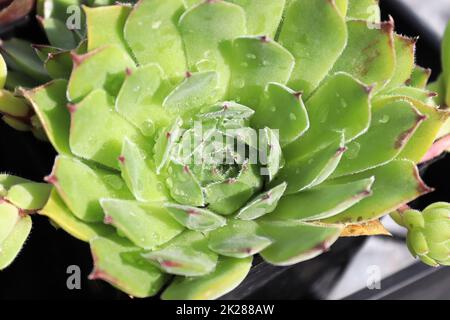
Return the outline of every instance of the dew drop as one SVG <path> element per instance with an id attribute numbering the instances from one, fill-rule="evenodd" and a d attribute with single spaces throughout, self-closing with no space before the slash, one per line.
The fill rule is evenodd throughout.
<path id="1" fill-rule="evenodd" d="M 352 160 L 350 159 L 355 159 L 358 155 L 360 151 L 361 146 L 360 145 L 358 142 L 353 142 L 348 145 L 348 149 L 344 154 L 347 159 Z"/>
<path id="2" fill-rule="evenodd" d="M 390 119 L 389 115 L 386 114 L 384 115 L 379 119 L 379 123 L 384 124 L 388 123 Z"/>
<path id="3" fill-rule="evenodd" d="M 148 137 L 154 135 L 156 128 L 152 120 L 147 120 L 143 123 L 142 130 L 143 134 Z"/>
<path id="4" fill-rule="evenodd" d="M 158 20 L 160 21 L 155 21 L 152 25 L 152 29 L 159 29 L 162 23 L 162 21 Z"/>
<path id="5" fill-rule="evenodd" d="M 237 88 L 243 88 L 245 85 L 245 80 L 241 79 L 236 79 L 233 83 L 233 85 Z"/>

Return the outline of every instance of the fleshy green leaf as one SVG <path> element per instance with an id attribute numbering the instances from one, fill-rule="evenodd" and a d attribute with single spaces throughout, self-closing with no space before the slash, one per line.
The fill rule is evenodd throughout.
<path id="1" fill-rule="evenodd" d="M 76 155 L 85 159 L 92 160 L 114 169 L 119 169 L 119 157 L 121 153 L 124 137 L 127 137 L 141 147 L 146 147 L 148 152 L 151 148 L 151 143 L 143 136 L 139 130 L 124 119 L 114 110 L 113 98 L 107 95 L 106 91 L 100 90 L 96 90 L 92 92 L 78 104 L 70 106 L 71 112 L 70 145 L 72 152 Z"/>
<path id="2" fill-rule="evenodd" d="M 100 48 L 83 55 L 73 55 L 74 68 L 70 77 L 67 94 L 69 99 L 73 102 L 77 102 L 94 90 L 97 89 L 103 89 L 111 95 L 116 96 L 125 78 L 126 71 L 135 67 L 134 63 L 127 53 L 117 46 L 112 45 Z"/>
<path id="3" fill-rule="evenodd" d="M 128 50 L 127 45 L 125 42 L 123 32 L 126 21 L 131 10 L 130 7 L 123 5 L 116 5 L 112 6 L 106 6 L 91 8 L 84 6 L 83 8 L 86 14 L 88 47 L 88 52 L 106 45 L 116 45 L 122 48 L 122 50 L 127 51 Z"/>
<path id="4" fill-rule="evenodd" d="M 48 76 L 46 71 L 45 71 L 41 62 L 37 55 L 35 53 L 30 43 L 16 38 L 11 39 L 6 41 L 2 41 L 0 46 L 0 50 L 4 58 L 8 65 L 18 71 L 25 73 L 29 77 L 35 80 L 39 81 L 44 82 L 48 80 Z"/>
<path id="5" fill-rule="evenodd" d="M 46 34 L 47 38 L 49 42 L 52 46 L 64 49 L 70 50 L 76 47 L 77 43 L 77 40 L 74 32 L 68 29 L 64 22 L 54 18 L 40 18 L 39 20 Z"/>
<path id="6" fill-rule="evenodd" d="M 274 38 L 276 32 L 280 23 L 286 0 L 227 0 L 241 6 L 245 11 L 247 19 L 247 27 L 249 35 L 265 35 Z"/>
<path id="7" fill-rule="evenodd" d="M 226 219 L 216 214 L 209 210 L 200 208 L 176 204 L 170 203 L 165 203 L 165 207 L 173 218 L 186 227 L 191 230 L 197 231 L 204 232 L 210 231 L 221 227 L 226 224 Z"/>
<path id="8" fill-rule="evenodd" d="M 170 123 L 170 116 L 161 108 L 162 103 L 161 95 L 166 93 L 164 92 L 166 87 L 163 83 L 163 76 L 160 67 L 154 64 L 139 67 L 130 74 L 126 76 L 125 80 L 116 99 L 115 106 L 117 112 L 141 130 L 144 135 L 149 137 L 153 136 L 158 128 L 166 126 Z"/>
<path id="9" fill-rule="evenodd" d="M 329 227 L 297 222 L 261 222 L 260 225 L 263 231 L 274 242 L 268 248 L 261 252 L 261 256 L 268 262 L 275 265 L 285 266 L 295 264 L 315 257 L 328 250 L 331 245 L 336 241 L 339 236 L 342 229 L 341 227 Z"/>
<path id="10" fill-rule="evenodd" d="M 407 82 L 407 84 L 413 87 L 415 87 L 423 89 L 425 88 L 431 75 L 431 69 L 423 68 L 419 66 L 416 65 L 413 70 L 411 77 Z"/>
<path id="11" fill-rule="evenodd" d="M 0 243 L 0 270 L 4 269 L 10 265 L 19 253 L 31 230 L 32 224 L 31 218 L 28 216 L 24 217 L 19 217 L 13 228 L 12 228 L 7 236 Z M 0 215 L 3 215 L 3 211 L 8 209 L 5 209 L 6 204 L 2 203 L 4 204 L 0 204 Z M 16 213 L 18 216 L 18 211 Z"/>
<path id="12" fill-rule="evenodd" d="M 254 115 L 255 111 L 243 105 L 230 101 L 220 102 L 211 106 L 208 106 L 202 109 L 200 114 L 197 116 L 201 119 L 206 119 L 204 120 L 213 119 L 221 120 L 228 119 L 248 119 Z"/>
<path id="13" fill-rule="evenodd" d="M 208 275 L 200 277 L 176 277 L 169 287 L 162 293 L 162 299 L 167 300 L 197 300 L 216 299 L 225 294 L 231 291 L 242 282 L 250 270 L 252 263 L 252 258 L 239 259 L 224 257 L 220 257 L 215 270 Z"/>
<path id="14" fill-rule="evenodd" d="M 412 104 L 419 112 L 427 117 L 418 128 L 415 133 L 409 140 L 398 157 L 400 159 L 409 159 L 417 163 L 421 160 L 426 153 L 431 147 L 439 133 L 440 130 L 449 116 L 447 112 L 439 110 L 433 106 L 425 104 L 415 99 L 402 96 L 394 97 L 387 98 L 392 100 L 403 99 Z"/>
<path id="15" fill-rule="evenodd" d="M 317 0 L 313 1 L 303 0 L 296 0 L 291 3 L 287 10 L 285 19 L 282 26 L 279 38 L 280 44 L 287 48 L 295 57 L 296 65 L 289 82 L 289 86 L 294 89 L 303 91 L 307 97 L 318 85 L 326 76 L 344 49 L 347 42 L 347 29 L 344 18 L 336 6 L 335 1 L 323 0 Z"/>
<path id="16" fill-rule="evenodd" d="M 110 236 L 106 238 L 98 237 L 90 241 L 94 264 L 94 269 L 89 278 L 93 280 L 100 279 L 108 282 L 115 287 L 123 291 L 132 296 L 143 298 L 156 295 L 167 280 L 167 276 L 163 274 L 141 256 L 141 249 L 133 245 L 125 239 L 117 236 Z"/>
<path id="17" fill-rule="evenodd" d="M 181 33 L 187 58 L 189 69 L 195 71 L 216 71 L 219 76 L 218 81 L 220 89 L 226 89 L 230 75 L 230 71 L 224 60 L 222 54 L 224 42 L 231 40 L 246 33 L 246 23 L 245 12 L 241 7 L 231 3 L 223 1 L 205 1 L 200 4 L 189 9 L 181 16 L 179 23 L 179 29 Z M 224 90 L 220 93 L 224 95 Z"/>
<path id="18" fill-rule="evenodd" d="M 182 115 L 188 112 L 197 113 L 199 108 L 207 104 L 213 103 L 220 99 L 219 93 L 217 89 L 218 80 L 218 76 L 216 72 L 212 71 L 213 72 L 201 72 L 190 75 L 176 88 L 166 97 L 163 103 L 163 107 L 173 114 Z"/>
<path id="19" fill-rule="evenodd" d="M 236 218 L 243 220 L 252 220 L 258 218 L 274 211 L 277 206 L 279 201 L 283 195 L 286 189 L 287 185 L 286 183 L 281 183 L 281 184 L 265 192 L 258 196 L 240 210 L 236 216 Z"/>
<path id="20" fill-rule="evenodd" d="M 331 73 L 342 71 L 347 72 L 365 83 L 372 84 L 376 84 L 378 89 L 382 88 L 392 77 L 396 66 L 393 33 L 393 21 L 384 22 L 378 27 L 369 27 L 366 21 L 354 20 L 347 21 L 348 33 L 348 43 L 344 51 L 337 61 Z"/>
<path id="21" fill-rule="evenodd" d="M 0 205 L 0 244 L 7 238 L 14 228 L 20 218 L 19 212 L 18 208 L 11 204 L 3 201 Z"/>
<path id="22" fill-rule="evenodd" d="M 304 105 L 301 96 L 283 85 L 275 83 L 269 83 L 266 88 L 261 102 L 251 120 L 252 126 L 258 128 L 268 127 L 272 129 L 279 130 L 279 139 L 282 146 L 283 146 L 299 138 L 309 127 L 309 119 Z"/>
<path id="23" fill-rule="evenodd" d="M 415 49 L 416 39 L 409 38 L 404 36 L 394 34 L 394 43 L 396 55 L 396 64 L 394 73 L 390 81 L 386 87 L 388 89 L 397 87 L 406 83 L 410 79 L 415 66 Z"/>
<path id="24" fill-rule="evenodd" d="M 25 210 L 35 211 L 41 209 L 46 203 L 50 195 L 51 185 L 44 183 L 29 182 L 13 185 L 8 191 L 8 193 L 5 199 L 18 208 Z"/>
<path id="25" fill-rule="evenodd" d="M 151 163 L 149 158 L 137 145 L 126 138 L 123 144 L 121 155 L 119 159 L 122 177 L 126 182 L 128 187 L 138 201 L 159 201 L 167 199 L 167 191 L 163 183 L 158 178 L 155 171 L 154 165 Z"/>
<path id="26" fill-rule="evenodd" d="M 182 232 L 184 228 L 170 216 L 163 206 L 162 202 L 150 202 L 142 203 L 135 201 L 131 201 L 112 199 L 101 199 L 100 203 L 105 213 L 105 222 L 113 225 L 123 234 L 136 245 L 144 249 L 151 250 L 157 246 L 165 243 L 173 238 Z"/>
<path id="27" fill-rule="evenodd" d="M 328 145 L 334 138 L 337 132 L 344 133 L 346 142 L 351 141 L 365 132 L 369 126 L 371 117 L 370 89 L 347 74 L 343 73 L 339 73 L 334 75 L 322 84 L 306 103 L 306 108 L 308 112 L 310 123 L 310 129 L 301 137 L 284 148 L 283 152 L 284 156 L 288 162 L 308 155 L 315 152 Z"/>
<path id="28" fill-rule="evenodd" d="M 286 84 L 290 77 L 295 64 L 295 60 L 291 53 L 276 42 L 266 37 L 252 37 L 248 36 L 238 38 L 233 41 L 227 55 L 227 61 L 230 65 L 231 71 L 231 77 L 228 95 L 229 100 L 235 100 L 254 109 L 256 109 L 260 99 L 264 92 L 266 85 L 270 82 L 276 82 L 282 84 Z"/>
<path id="29" fill-rule="evenodd" d="M 45 68 L 52 79 L 66 79 L 70 78 L 71 70 L 72 72 L 73 63 L 71 53 L 70 51 L 64 51 L 50 54 L 44 62 Z"/>
<path id="30" fill-rule="evenodd" d="M 261 172 L 261 175 L 266 176 L 268 181 L 272 181 L 279 171 L 282 166 L 283 162 L 282 156 L 282 152 L 280 144 L 277 133 L 273 130 L 269 128 L 264 128 L 260 133 L 259 148 L 259 161 L 260 165 L 266 165 L 260 168 Z M 266 148 L 266 150 L 260 148 L 264 145 Z"/>
<path id="31" fill-rule="evenodd" d="M 243 206 L 262 185 L 260 174 L 255 166 L 251 166 L 247 164 L 244 164 L 242 170 L 237 179 L 230 178 L 222 182 L 214 183 L 209 185 L 205 188 L 206 198 L 206 202 L 209 203 L 209 209 L 220 214 L 229 215 L 235 212 Z"/>
<path id="32" fill-rule="evenodd" d="M 6 63 L 2 55 L 0 53 L 0 88 L 1 90 L 4 86 L 6 82 L 7 74 L 7 68 Z"/>
<path id="33" fill-rule="evenodd" d="M 388 162 L 395 158 L 402 150 L 424 120 L 424 116 L 417 111 L 411 104 L 403 100 L 397 100 L 384 103 L 374 103 L 372 111 L 372 122 L 368 131 L 347 145 L 348 149 L 342 159 L 333 175 L 335 177 L 351 174 L 366 170 Z"/>
<path id="34" fill-rule="evenodd" d="M 289 220 L 304 221 L 322 219 L 333 216 L 342 212 L 351 207 L 363 199 L 367 197 L 371 196 L 371 188 L 375 179 L 372 177 L 365 179 L 344 183 L 324 183 L 314 188 L 283 197 L 278 204 L 274 212 L 263 217 L 263 220 L 270 221 Z"/>
<path id="35" fill-rule="evenodd" d="M 125 39 L 140 65 L 145 65 L 151 63 L 159 64 L 169 78 L 174 77 L 181 77 L 187 69 L 186 62 L 181 36 L 177 28 L 177 22 L 184 9 L 183 0 L 145 1 L 141 0 L 135 5 L 126 22 L 124 32 Z"/>
<path id="36" fill-rule="evenodd" d="M 346 183 L 375 176 L 375 182 L 372 188 L 373 195 L 360 201 L 360 202 L 339 214 L 322 221 L 329 223 L 352 223 L 368 221 L 376 219 L 395 210 L 403 204 L 409 202 L 422 195 L 431 191 L 420 178 L 417 167 L 410 160 L 393 160 L 387 164 L 367 171 L 352 175 L 335 179 L 332 183 Z"/>
<path id="37" fill-rule="evenodd" d="M 258 224 L 252 221 L 242 221 L 231 219 L 227 225 L 213 231 L 209 233 L 209 248 L 220 255 L 238 258 L 246 258 L 258 253 L 268 247 L 272 242 L 269 238 L 264 236 L 259 227 Z"/>
<path id="38" fill-rule="evenodd" d="M 46 179 L 57 188 L 59 194 L 73 214 L 80 219 L 87 222 L 98 222 L 104 220 L 104 214 L 98 199 L 105 198 L 132 199 L 125 184 L 119 175 L 105 170 L 88 165 L 77 159 L 66 156 L 57 156 L 52 174 Z"/>
<path id="39" fill-rule="evenodd" d="M 169 176 L 167 179 L 167 183 L 169 187 L 172 198 L 181 204 L 190 205 L 194 206 L 201 207 L 205 205 L 205 201 L 202 189 L 198 180 L 189 167 L 190 166 L 185 165 L 172 161 L 169 166 L 168 170 Z"/>
<path id="40" fill-rule="evenodd" d="M 161 269 L 167 273 L 186 276 L 200 276 L 205 275 L 213 271 L 216 267 L 218 256 L 208 248 L 208 242 L 204 235 L 198 232 L 190 231 L 186 231 L 181 234 L 162 246 L 157 250 L 143 254 L 144 257 L 149 260 Z"/>
<path id="41" fill-rule="evenodd" d="M 77 218 L 68 208 L 55 189 L 53 189 L 49 199 L 45 206 L 39 211 L 39 214 L 46 216 L 54 223 L 68 233 L 79 240 L 87 242 L 96 237 L 101 236 L 106 236 L 115 232 L 115 230 L 111 227 L 99 222 L 85 222 Z"/>
<path id="42" fill-rule="evenodd" d="M 15 96 L 12 92 L 6 90 L 0 89 L 0 112 L 1 114 L 19 118 L 23 117 L 24 119 L 30 115 L 30 107 L 27 102 L 27 101 L 20 97 Z"/>
<path id="43" fill-rule="evenodd" d="M 157 174 L 159 174 L 164 167 L 168 164 L 169 158 L 175 146 L 175 144 L 180 137 L 182 131 L 181 130 L 182 120 L 179 118 L 177 118 L 172 125 L 172 126 L 165 129 L 161 132 L 155 144 L 154 149 L 154 156 Z"/>
<path id="44" fill-rule="evenodd" d="M 43 86 L 28 91 L 24 91 L 24 95 L 32 105 L 50 141 L 59 154 L 71 154 L 69 143 L 70 114 L 66 108 L 66 96 L 67 80 L 56 80 Z"/>
<path id="45" fill-rule="evenodd" d="M 294 161 L 287 161 L 285 165 L 274 180 L 271 185 L 274 185 L 285 181 L 288 185 L 286 193 L 289 194 L 297 192 L 318 185 L 328 178 L 334 171 L 338 165 L 341 159 L 343 154 L 346 150 L 344 146 L 344 135 L 335 132 L 335 137 L 332 138 L 327 146 L 314 153 L 311 153 Z"/>
<path id="46" fill-rule="evenodd" d="M 31 181 L 20 177 L 8 174 L 0 174 L 0 197 L 6 196 L 8 189 L 17 184 L 26 183 L 31 182 Z"/>

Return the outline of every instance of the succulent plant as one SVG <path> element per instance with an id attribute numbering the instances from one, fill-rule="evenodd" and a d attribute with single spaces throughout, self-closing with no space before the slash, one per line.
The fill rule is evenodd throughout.
<path id="1" fill-rule="evenodd" d="M 413 255 L 419 257 L 421 261 L 431 266 L 446 265 L 450 265 L 450 204 L 442 202 L 430 205 L 422 212 L 410 209 L 398 211 L 392 215 L 396 222 L 408 229 L 407 240 L 408 247 Z"/>
<path id="2" fill-rule="evenodd" d="M 85 8 L 87 41 L 70 51 L 63 51 L 64 60 L 46 69 L 52 81 L 33 89 L 22 88 L 18 91 L 32 107 L 49 140 L 58 152 L 53 171 L 45 180 L 53 186 L 48 202 L 39 211 L 76 238 L 90 243 L 94 261 L 91 279 L 102 279 L 132 296 L 145 297 L 154 295 L 174 277 L 162 294 L 163 299 L 212 299 L 227 293 L 243 280 L 251 267 L 253 255 L 258 254 L 269 263 L 284 266 L 310 259 L 326 251 L 342 235 L 350 235 L 355 226 L 379 224 L 378 219 L 431 190 L 421 179 L 416 166 L 431 147 L 448 116 L 447 112 L 438 108 L 426 86 L 430 72 L 414 65 L 415 40 L 396 34 L 393 21 L 381 22 L 377 1 L 335 0 L 239 0 L 221 1 L 143 0 L 134 5 L 116 5 Z M 59 55 L 49 51 L 49 58 Z"/>

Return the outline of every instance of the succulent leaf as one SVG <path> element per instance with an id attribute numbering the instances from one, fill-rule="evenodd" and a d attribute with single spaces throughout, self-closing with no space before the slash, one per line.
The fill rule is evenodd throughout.
<path id="1" fill-rule="evenodd" d="M 43 208 L 39 210 L 39 214 L 46 216 L 55 224 L 74 237 L 82 241 L 87 242 L 97 237 L 106 236 L 114 233 L 115 231 L 112 227 L 99 222 L 85 222 L 76 217 L 67 207 L 65 203 L 55 189 L 53 189 L 47 202 Z"/>
<path id="2" fill-rule="evenodd" d="M 229 257 L 244 258 L 251 256 L 267 248 L 272 242 L 271 238 L 266 237 L 257 223 L 252 221 L 247 221 L 231 220 L 229 224 L 213 231 L 208 234 L 209 248 L 213 251 L 221 255 Z"/>
<path id="3" fill-rule="evenodd" d="M 155 295 L 161 288 L 167 280 L 167 276 L 162 273 L 147 261 L 141 257 L 141 249 L 133 245 L 126 239 L 115 236 L 101 237 L 92 239 L 90 243 L 94 261 L 94 269 L 89 278 L 93 280 L 100 279 L 109 282 L 109 283 L 132 296 L 144 298 Z"/>
<path id="4" fill-rule="evenodd" d="M 431 69 L 425 68 L 415 65 L 415 66 L 412 72 L 411 77 L 407 82 L 410 86 L 423 89 L 426 87 L 432 72 Z"/>
<path id="5" fill-rule="evenodd" d="M 119 161 L 121 168 L 121 174 L 129 189 L 137 200 L 142 202 L 151 201 L 161 201 L 167 199 L 167 191 L 163 183 L 157 177 L 154 166 L 143 150 L 140 150 L 138 146 L 128 139 L 125 139 Z"/>
<path id="6" fill-rule="evenodd" d="M 281 184 L 261 194 L 254 199 L 241 209 L 236 216 L 237 219 L 246 220 L 254 220 L 274 211 L 277 206 L 279 201 L 283 195 L 287 187 L 287 183 L 281 183 Z"/>
<path id="7" fill-rule="evenodd" d="M 393 32 L 394 25 L 392 21 L 382 22 L 380 26 L 375 28 L 369 28 L 367 21 L 359 20 L 347 20 L 348 34 L 348 42 L 344 51 L 337 61 L 333 68 L 332 73 L 341 71 L 346 72 L 354 76 L 358 79 L 369 84 L 376 84 L 377 89 L 382 89 L 394 74 L 396 65 Z"/>
<path id="8" fill-rule="evenodd" d="M 165 272 L 172 274 L 186 276 L 200 276 L 208 274 L 215 269 L 217 262 L 218 256 L 208 248 L 208 240 L 204 235 L 198 232 L 190 231 L 185 231 L 156 250 L 143 254 L 143 256 Z"/>
<path id="9" fill-rule="evenodd" d="M 348 144 L 348 150 L 347 150 L 333 175 L 335 177 L 352 174 L 378 166 L 388 162 L 395 158 L 413 135 L 415 131 L 421 124 L 425 120 L 425 116 L 421 114 L 408 102 L 401 100 L 385 102 L 375 103 L 372 109 L 372 119 L 370 127 L 366 133 Z"/>
<path id="10" fill-rule="evenodd" d="M 114 109 L 113 99 L 104 91 L 99 89 L 92 92 L 78 104 L 68 106 L 71 110 L 70 143 L 70 147 L 73 153 L 81 158 L 95 161 L 108 167 L 114 169 L 119 169 L 119 156 L 121 155 L 123 138 L 126 137 L 145 150 L 151 150 L 151 146 L 138 129 L 121 117 Z"/>
<path id="11" fill-rule="evenodd" d="M 104 221 L 114 226 L 137 246 L 147 250 L 150 250 L 170 240 L 183 231 L 183 227 L 173 219 L 159 202 L 151 202 L 141 203 L 136 201 L 132 201 L 112 199 L 101 199 L 100 203 L 105 213 Z"/>
<path id="12" fill-rule="evenodd" d="M 2 55 L 0 53 L 0 88 L 1 90 L 4 86 L 6 82 L 7 74 L 7 66 L 5 61 Z"/>
<path id="13" fill-rule="evenodd" d="M 331 139 L 328 145 L 314 153 L 311 153 L 295 160 L 287 160 L 285 165 L 281 170 L 277 177 L 273 181 L 271 185 L 277 184 L 284 180 L 288 183 L 286 194 L 292 194 L 318 185 L 325 181 L 335 170 L 339 163 L 346 149 L 344 146 L 344 135 L 340 133 L 335 133 L 333 139 Z"/>
<path id="14" fill-rule="evenodd" d="M 337 7 L 335 1 L 321 0 L 313 1 L 301 0 L 292 1 L 286 10 L 284 20 L 279 37 L 279 42 L 294 55 L 296 63 L 295 67 L 289 82 L 289 86 L 293 89 L 299 91 L 303 91 L 307 98 L 312 92 L 327 75 L 345 48 L 347 41 L 347 30 L 344 18 L 342 14 Z"/>
<path id="15" fill-rule="evenodd" d="M 371 115 L 370 90 L 364 85 L 348 74 L 343 73 L 339 73 L 332 76 L 319 87 L 306 103 L 310 124 L 309 130 L 301 137 L 283 149 L 283 153 L 287 162 L 304 157 L 321 149 L 328 145 L 336 136 L 337 132 L 344 134 L 346 142 L 350 142 L 367 131 L 371 121 Z"/>
<path id="16" fill-rule="evenodd" d="M 266 85 L 271 82 L 276 82 L 282 84 L 286 84 L 290 77 L 295 64 L 294 58 L 290 52 L 276 42 L 265 37 L 255 37 L 247 36 L 245 37 L 239 37 L 233 40 L 226 55 L 231 69 L 231 76 L 228 95 L 230 99 L 232 96 L 236 101 L 255 109 L 260 99 L 264 92 Z"/>
<path id="17" fill-rule="evenodd" d="M 66 108 L 66 98 L 67 80 L 56 80 L 45 85 L 31 90 L 23 91 L 24 96 L 28 99 L 39 118 L 40 122 L 44 128 L 50 141 L 55 149 L 61 154 L 66 154 L 70 155 L 71 151 L 69 145 L 69 138 L 70 116 Z"/>
<path id="18" fill-rule="evenodd" d="M 247 33 L 250 35 L 265 35 L 274 38 L 281 20 L 286 1 L 284 0 L 226 0 L 240 6 L 246 11 Z"/>
<path id="19" fill-rule="evenodd" d="M 32 223 L 29 215 L 24 217 L 19 217 L 13 227 L 8 234 L 0 243 L 0 270 L 2 270 L 9 266 L 19 253 L 31 230 Z M 8 210 L 6 202 L 5 203 L 0 204 L 0 217 Z M 16 216 L 19 216 L 18 209 L 14 208 Z"/>
<path id="20" fill-rule="evenodd" d="M 375 181 L 372 188 L 372 196 L 365 199 L 339 214 L 323 220 L 326 223 L 353 223 L 373 220 L 391 212 L 402 205 L 421 195 L 428 193 L 433 190 L 424 184 L 419 175 L 418 170 L 414 163 L 408 160 L 394 160 L 385 165 L 356 174 L 334 179 L 333 182 L 340 183 L 344 183 L 371 177 L 375 177 Z"/>
<path id="21" fill-rule="evenodd" d="M 187 10 L 180 18 L 179 23 L 179 29 L 182 36 L 185 51 L 189 70 L 200 71 L 217 71 L 219 76 L 218 83 L 223 95 L 230 77 L 230 72 L 229 68 L 225 63 L 224 58 L 222 54 L 224 43 L 246 33 L 246 18 L 244 10 L 240 6 L 224 1 L 206 1 Z"/>
<path id="22" fill-rule="evenodd" d="M 252 126 L 256 128 L 261 128 L 268 127 L 279 131 L 279 139 L 282 147 L 297 139 L 309 129 L 309 120 L 306 109 L 302 100 L 302 96 L 283 85 L 276 83 L 270 83 L 266 86 L 264 94 L 261 100 L 260 105 L 255 111 L 255 115 L 251 119 Z"/>
<path id="23" fill-rule="evenodd" d="M 96 222 L 103 221 L 104 217 L 104 213 L 98 200 L 104 198 L 133 199 L 122 179 L 114 172 L 92 166 L 77 159 L 67 156 L 57 156 L 52 174 L 46 180 L 53 184 L 63 200 L 76 217 L 87 222 Z"/>
<path id="24" fill-rule="evenodd" d="M 214 271 L 206 276 L 198 277 L 176 277 L 169 287 L 162 293 L 162 299 L 167 300 L 180 300 L 184 299 L 189 300 L 196 300 L 215 299 L 231 291 L 240 284 L 249 272 L 252 262 L 252 257 L 241 259 L 226 257 L 221 257 L 218 262 Z"/>
<path id="25" fill-rule="evenodd" d="M 16 184 L 9 189 L 7 195 L 3 198 L 18 208 L 25 210 L 35 211 L 43 207 L 46 203 L 50 195 L 51 187 L 49 184 L 45 183 L 25 182 L 27 183 L 22 183 Z"/>
<path id="26" fill-rule="evenodd" d="M 155 63 L 160 65 L 166 75 L 170 78 L 179 78 L 184 74 L 187 68 L 182 39 L 178 27 L 178 21 L 183 11 L 184 6 L 182 0 L 150 1 L 146 1 L 140 0 L 134 7 L 125 24 L 124 33 L 124 37 L 126 41 L 140 65 L 145 65 L 151 63 Z M 146 28 L 146 32 L 142 32 L 143 26 L 150 26 L 150 28 Z"/>
<path id="27" fill-rule="evenodd" d="M 272 221 L 282 221 L 286 220 L 305 221 L 310 221 L 332 217 L 350 208 L 363 199 L 372 196 L 372 186 L 374 182 L 374 177 L 343 183 L 333 182 L 327 182 L 316 187 L 297 193 L 283 197 L 279 202 L 274 212 L 263 217 L 263 220 Z"/>
<path id="28" fill-rule="evenodd" d="M 115 104 L 116 111 L 123 117 L 140 129 L 143 135 L 151 137 L 155 134 L 158 127 L 164 126 L 170 124 L 170 117 L 161 106 L 161 95 L 170 87 L 165 84 L 165 80 L 160 67 L 154 64 L 137 67 L 131 74 L 127 75 L 118 94 Z"/>
<path id="29" fill-rule="evenodd" d="M 59 48 L 69 50 L 74 49 L 77 45 L 77 39 L 74 32 L 68 29 L 67 28 L 65 23 L 57 19 L 53 18 L 44 18 L 40 17 L 39 20 L 42 26 L 51 45 Z"/>
<path id="30" fill-rule="evenodd" d="M 74 62 L 74 68 L 70 77 L 67 94 L 70 101 L 76 103 L 96 89 L 103 89 L 111 95 L 116 96 L 125 78 L 126 70 L 135 68 L 134 62 L 128 55 L 128 54 L 117 46 L 112 45 L 100 48 L 83 55 L 71 55 Z"/>
<path id="31" fill-rule="evenodd" d="M 261 222 L 260 226 L 265 234 L 273 241 L 273 244 L 261 252 L 261 256 L 268 262 L 275 265 L 285 266 L 290 265 L 313 258 L 328 250 L 328 249 L 338 238 L 342 230 L 340 226 L 321 226 L 312 224 L 297 222 Z"/>
<path id="32" fill-rule="evenodd" d="M 226 219 L 216 214 L 209 210 L 190 206 L 182 205 L 171 203 L 165 203 L 165 207 L 173 218 L 181 224 L 187 228 L 194 231 L 205 232 L 211 231 L 218 228 L 223 227 L 226 223 Z"/>
<path id="33" fill-rule="evenodd" d="M 123 30 L 128 17 L 131 11 L 130 7 L 118 4 L 119 5 L 90 8 L 86 6 L 83 6 L 86 16 L 87 22 L 87 27 L 88 51 L 92 51 L 98 48 L 108 45 L 116 45 L 126 52 L 128 51 L 128 47 L 124 39 L 124 34 Z"/>

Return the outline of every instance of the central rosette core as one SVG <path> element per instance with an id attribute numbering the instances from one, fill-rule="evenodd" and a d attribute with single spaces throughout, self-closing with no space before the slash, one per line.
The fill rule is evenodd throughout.
<path id="1" fill-rule="evenodd" d="M 254 113 L 252 109 L 234 102 L 221 102 L 202 109 L 187 121 L 176 119 L 172 125 L 161 132 L 155 146 L 155 160 L 158 175 L 164 180 L 172 198 L 180 205 L 202 208 L 206 207 L 213 212 L 223 215 L 229 215 L 236 212 L 241 208 L 271 180 L 280 167 L 281 149 L 278 140 L 278 131 L 267 128 L 257 130 L 252 128 L 250 119 Z"/>

